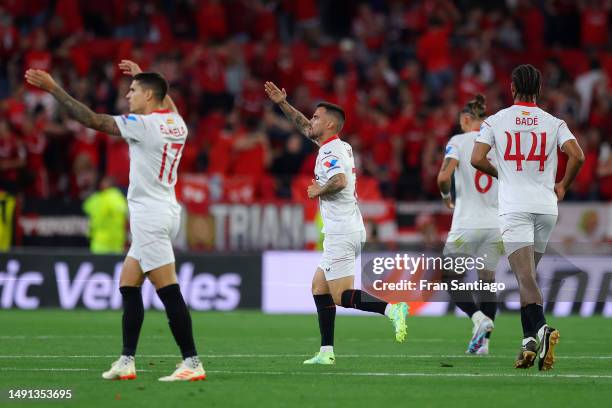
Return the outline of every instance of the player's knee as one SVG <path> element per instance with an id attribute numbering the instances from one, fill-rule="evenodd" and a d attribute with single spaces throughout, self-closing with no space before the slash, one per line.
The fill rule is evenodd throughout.
<path id="1" fill-rule="evenodd" d="M 341 292 L 335 292 L 331 294 L 335 305 L 340 306 L 344 306 L 343 301 L 342 302 L 343 297 Z"/>

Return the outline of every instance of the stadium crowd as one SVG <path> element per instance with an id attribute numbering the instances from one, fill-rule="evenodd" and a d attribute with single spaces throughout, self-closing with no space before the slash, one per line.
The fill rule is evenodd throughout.
<path id="1" fill-rule="evenodd" d="M 612 2 L 605 0 L 471 0 L 374 1 L 332 0 L 110 0 L 105 2 L 70 0 L 4 0 L 0 5 L 0 189 L 36 198 L 71 197 L 83 199 L 93 192 L 104 175 L 113 177 L 120 187 L 128 186 L 128 145 L 80 126 L 57 109 L 51 97 L 24 84 L 23 73 L 28 67 L 49 70 L 73 96 L 100 112 L 127 113 L 126 93 L 131 79 L 122 76 L 116 65 L 123 58 L 133 59 L 145 69 L 162 72 L 171 84 L 171 93 L 191 130 L 180 172 L 247 178 L 256 185 L 258 198 L 291 198 L 291 187 L 298 174 L 311 178 L 316 147 L 300 136 L 267 99 L 262 84 L 270 79 L 286 89 L 292 104 L 309 116 L 316 102 L 323 99 L 343 106 L 348 117 L 342 136 L 353 145 L 362 178 L 376 180 L 381 196 L 403 200 L 439 199 L 436 178 L 446 142 L 457 130 L 457 116 L 463 104 L 477 93 L 486 95 L 489 114 L 511 104 L 509 73 L 516 64 L 530 62 L 542 70 L 545 83 L 541 107 L 567 121 L 586 153 L 586 162 L 568 198 L 575 200 L 612 200 L 612 82 L 612 52 L 609 20 Z"/>

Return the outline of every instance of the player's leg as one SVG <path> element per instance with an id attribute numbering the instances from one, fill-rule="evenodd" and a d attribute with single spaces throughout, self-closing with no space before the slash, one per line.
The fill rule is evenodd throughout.
<path id="1" fill-rule="evenodd" d="M 537 351 L 537 342 L 536 338 L 538 325 L 544 324 L 545 322 L 542 306 L 542 295 L 537 284 L 535 273 L 535 268 L 533 244 L 525 247 L 518 249 L 512 253 L 508 257 L 511 268 L 516 276 L 519 287 L 521 307 L 521 322 L 523 330 L 523 338 L 520 352 L 515 364 L 515 368 L 530 368 L 534 363 Z"/>
<path id="2" fill-rule="evenodd" d="M 543 308 L 542 315 L 543 325 L 536 325 L 538 339 L 540 348 L 538 365 L 539 369 L 544 371 L 552 369 L 555 359 L 555 350 L 556 346 L 559 342 L 560 334 L 558 330 L 548 325 L 544 317 Z M 534 261 L 536 268 L 544 253 L 546 247 L 556 223 L 557 215 L 537 214 L 534 226 Z"/>
<path id="3" fill-rule="evenodd" d="M 198 357 L 193 336 L 191 316 L 180 290 L 176 275 L 174 254 L 171 241 L 177 234 L 180 223 L 180 217 L 158 216 L 154 222 L 147 220 L 139 223 L 140 230 L 144 231 L 140 253 L 140 265 L 155 288 L 160 299 L 165 309 L 170 329 L 183 357 L 183 361 L 170 376 L 160 378 L 160 381 L 192 381 L 205 379 L 205 372 Z"/>
<path id="4" fill-rule="evenodd" d="M 174 262 L 156 268 L 148 272 L 148 277 L 157 290 L 157 294 L 164 305 L 170 329 L 176 342 L 180 349 L 183 358 L 182 362 L 172 375 L 160 378 L 160 381 L 191 381 L 204 380 L 206 376 L 196 350 L 193 334 L 191 316 L 188 308 L 181 293 L 177 280 Z"/>
<path id="5" fill-rule="evenodd" d="M 511 268 L 518 282 L 521 306 L 521 321 L 523 332 L 523 338 L 520 351 L 515 362 L 515 368 L 530 368 L 534 363 L 537 351 L 537 343 L 536 336 L 538 324 L 545 323 L 542 306 L 542 296 L 536 280 L 534 252 L 534 229 L 535 215 L 528 213 L 512 213 L 501 216 L 502 236 Z"/>
<path id="6" fill-rule="evenodd" d="M 500 258 L 503 253 L 503 245 L 501 241 L 501 236 L 497 228 L 492 230 L 483 230 L 483 238 L 482 243 L 477 252 L 477 256 L 482 256 L 484 259 L 484 268 L 478 271 L 478 278 L 484 283 L 491 285 L 495 283 L 495 272 Z M 489 290 L 483 290 L 479 292 L 479 306 L 481 311 L 494 322 L 496 316 L 498 304 L 497 301 L 497 293 Z M 489 354 L 489 343 L 492 331 L 488 331 L 485 336 L 482 347 L 478 350 L 477 354 Z"/>
<path id="7" fill-rule="evenodd" d="M 123 347 L 120 358 L 114 362 L 110 369 L 102 374 L 103 379 L 111 379 L 115 380 L 132 379 L 136 379 L 135 360 L 135 354 L 140 332 L 144 318 L 144 309 L 141 292 L 141 287 L 144 280 L 144 274 L 138 262 L 133 257 L 135 252 L 131 249 L 126 258 L 123 265 L 120 278 L 119 287 L 122 296 L 123 304 L 122 329 L 123 339 Z"/>
<path id="8" fill-rule="evenodd" d="M 483 346 L 485 337 L 493 328 L 493 321 L 487 317 L 476 303 L 474 297 L 475 294 L 470 290 L 454 289 L 452 283 L 463 282 L 465 277 L 465 270 L 459 273 L 454 270 L 443 270 L 443 281 L 448 288 L 447 292 L 452 301 L 456 306 L 470 317 L 473 324 L 472 334 L 466 352 L 472 354 L 477 353 Z M 449 233 L 443 252 L 444 257 L 461 259 L 476 257 L 481 233 L 479 230 L 454 230 Z"/>
<path id="9" fill-rule="evenodd" d="M 313 277 L 312 286 L 312 293 L 317 311 L 321 340 L 320 351 L 312 358 L 305 361 L 304 364 L 335 364 L 335 357 L 333 348 L 334 340 L 334 331 L 336 312 L 336 306 L 330 293 L 329 288 L 322 269 L 318 267 Z"/>
<path id="10" fill-rule="evenodd" d="M 354 280 L 355 262 L 361 251 L 365 238 L 364 233 L 359 232 L 342 236 L 335 236 L 330 238 L 326 249 L 328 256 L 324 256 L 325 262 L 323 269 L 331 295 L 336 305 L 376 313 L 387 316 L 392 322 L 394 326 L 396 341 L 401 342 L 405 340 L 407 328 L 406 323 L 406 318 L 408 314 L 408 305 L 403 302 L 392 304 L 371 295 L 364 291 L 354 288 Z"/>
<path id="11" fill-rule="evenodd" d="M 521 303 L 521 323 L 523 330 L 523 338 L 518 355 L 514 364 L 515 368 L 529 368 L 533 366 L 537 351 L 536 331 L 533 326 L 531 315 L 537 312 L 537 302 L 542 302 L 542 297 L 535 278 L 535 264 L 533 252 L 533 241 L 534 219 L 533 214 L 525 213 L 512 213 L 500 216 L 500 223 L 504 245 L 512 271 L 518 283 Z"/>

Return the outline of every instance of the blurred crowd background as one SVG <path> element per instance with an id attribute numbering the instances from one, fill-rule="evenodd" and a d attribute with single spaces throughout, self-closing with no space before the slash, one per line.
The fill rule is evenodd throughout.
<path id="1" fill-rule="evenodd" d="M 297 179 L 311 178 L 317 148 L 293 130 L 291 124 L 268 101 L 263 90 L 264 81 L 271 80 L 287 90 L 290 102 L 310 118 L 316 101 L 325 100 L 344 106 L 348 119 L 341 136 L 354 146 L 360 178 L 373 196 L 405 201 L 439 200 L 436 178 L 447 139 L 459 131 L 456 120 L 463 104 L 477 93 L 485 94 L 490 114 L 512 103 L 509 84 L 511 68 L 520 63 L 532 62 L 543 72 L 544 86 L 539 106 L 566 121 L 586 153 L 586 162 L 567 199 L 572 200 L 610 200 L 612 196 L 612 124 L 611 105 L 612 46 L 609 21 L 612 2 L 605 0 L 413 0 L 222 0 L 112 0 L 102 1 L 56 0 L 1 0 L 0 5 L 0 189 L 22 197 L 86 199 L 107 175 L 121 188 L 127 188 L 129 163 L 126 143 L 84 128 L 66 117 L 50 96 L 24 85 L 23 74 L 28 67 L 49 70 L 73 96 L 100 113 L 127 113 L 126 93 L 130 82 L 116 67 L 121 58 L 133 59 L 144 69 L 162 72 L 171 84 L 171 93 L 191 131 L 180 167 L 181 174 L 189 173 L 246 178 L 254 189 L 253 200 L 290 198 Z M 564 160 L 561 154 L 559 174 L 563 173 Z"/>

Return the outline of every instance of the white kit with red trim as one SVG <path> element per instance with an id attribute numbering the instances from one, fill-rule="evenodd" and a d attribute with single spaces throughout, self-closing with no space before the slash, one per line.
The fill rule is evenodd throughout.
<path id="1" fill-rule="evenodd" d="M 178 175 L 178 169 L 183 149 L 188 133 L 187 126 L 180 115 L 169 110 L 159 110 L 147 115 L 131 114 L 113 117 L 119 128 L 121 135 L 129 144 L 130 166 L 128 197 L 128 202 L 131 215 L 138 214 L 165 214 L 174 215 L 179 214 L 180 209 L 175 196 L 174 188 Z"/>
<path id="2" fill-rule="evenodd" d="M 451 230 L 466 229 L 498 229 L 498 184 L 496 179 L 474 168 L 470 162 L 475 140 L 478 135 L 478 130 L 465 133 L 453 136 L 447 144 L 445 152 L 445 158 L 451 158 L 457 160 L 458 164 L 454 173 L 455 183 L 455 206 L 452 223 Z M 487 158 L 495 165 L 494 151 L 490 151 Z"/>
<path id="3" fill-rule="evenodd" d="M 476 141 L 485 143 L 495 148 L 496 165 L 499 173 L 499 215 L 519 212 L 557 215 L 557 198 L 554 192 L 554 186 L 557 167 L 557 147 L 561 148 L 564 143 L 575 138 L 564 121 L 555 117 L 541 109 L 535 103 L 517 103 L 512 106 L 502 110 L 486 119 L 483 123 Z"/>
<path id="4" fill-rule="evenodd" d="M 357 204 L 355 164 L 351 146 L 336 135 L 321 143 L 315 165 L 315 180 L 321 186 L 325 185 L 332 176 L 342 173 L 346 174 L 347 186 L 337 193 L 320 199 L 320 209 L 324 226 L 322 232 L 326 234 L 347 234 L 365 230 L 361 213 Z"/>

